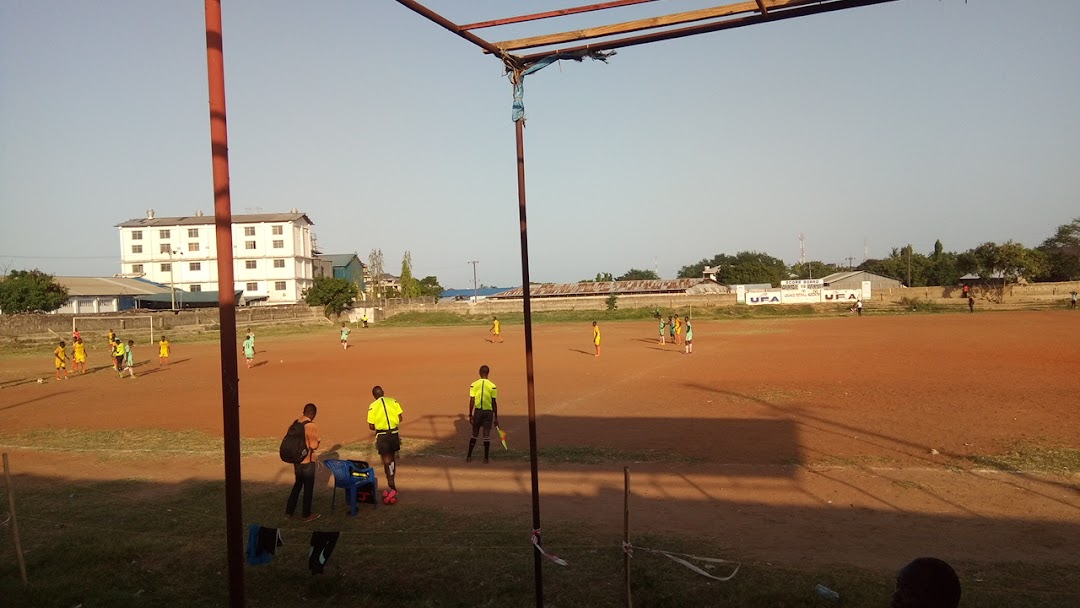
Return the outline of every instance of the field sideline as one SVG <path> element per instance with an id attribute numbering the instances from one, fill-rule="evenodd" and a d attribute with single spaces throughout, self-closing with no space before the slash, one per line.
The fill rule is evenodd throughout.
<path id="1" fill-rule="evenodd" d="M 603 323 L 602 357 L 593 357 L 589 324 L 543 324 L 533 329 L 544 520 L 606 534 L 621 531 L 623 465 L 633 471 L 632 527 L 644 534 L 691 538 L 742 559 L 801 570 L 832 565 L 890 570 L 917 555 L 934 555 L 960 563 L 1023 563 L 1038 567 L 1075 568 L 1080 562 L 1080 547 L 1063 539 L 1080 537 L 1080 420 L 1075 410 L 1079 394 L 1080 316 L 1067 311 L 695 321 L 695 353 L 659 343 L 653 321 Z M 324 447 L 340 456 L 371 457 L 370 436 L 363 418 L 374 383 L 403 403 L 405 448 L 398 478 L 402 504 L 348 522 L 337 515 L 326 520 L 343 529 L 375 523 L 391 509 L 448 509 L 508 518 L 527 514 L 529 506 L 524 358 L 520 325 L 504 325 L 505 344 L 492 344 L 482 327 L 387 327 L 353 330 L 349 351 L 341 351 L 335 328 L 318 328 L 306 335 L 259 337 L 256 369 L 239 368 L 245 483 L 257 484 L 270 513 L 246 515 L 276 525 L 292 475 L 274 452 L 277 440 L 305 402 L 317 403 Z M 171 496 L 178 482 L 220 479 L 221 403 L 216 343 L 174 344 L 173 365 L 158 369 L 155 345 L 137 345 L 139 378 L 118 380 L 108 369 L 58 382 L 52 380 L 51 353 L 0 359 L 0 449 L 10 452 L 17 482 L 34 489 L 53 479 L 93 485 L 137 478 L 148 496 Z M 511 453 L 493 450 L 493 464 L 465 463 L 467 388 L 480 364 L 488 364 L 500 391 L 500 420 L 510 435 Z M 320 485 L 315 509 L 329 514 L 329 493 Z M 0 552 L 0 577 L 11 574 L 11 551 Z M 573 545 L 572 538 L 544 535 L 548 546 Z M 105 365 L 91 353 L 90 368 Z"/>

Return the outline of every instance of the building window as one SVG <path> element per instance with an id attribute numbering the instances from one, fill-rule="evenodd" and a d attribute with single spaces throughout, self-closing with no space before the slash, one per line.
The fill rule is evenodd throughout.
<path id="1" fill-rule="evenodd" d="M 256 269 L 257 267 L 257 261 L 255 260 L 249 260 L 245 261 L 245 268 L 248 269 Z"/>
<path id="2" fill-rule="evenodd" d="M 281 291 L 285 291 L 286 289 L 286 282 L 284 281 L 276 281 L 275 284 L 275 290 Z"/>
<path id="3" fill-rule="evenodd" d="M 202 292 L 201 285 L 198 284 L 194 284 L 190 286 L 189 291 L 192 292 Z"/>
<path id="4" fill-rule="evenodd" d="M 273 267 L 276 268 L 285 268 L 285 260 L 283 259 L 275 259 L 273 262 Z"/>
<path id="5" fill-rule="evenodd" d="M 273 248 L 284 248 L 284 241 L 282 240 L 274 240 L 273 243 Z"/>
<path id="6" fill-rule="evenodd" d="M 169 243 L 161 243 L 159 247 L 159 251 L 163 254 L 167 254 L 171 252 L 171 247 Z"/>
<path id="7" fill-rule="evenodd" d="M 131 250 L 133 254 L 140 254 L 143 252 L 143 248 L 141 244 L 137 245 L 132 245 L 132 249 Z"/>
<path id="8" fill-rule="evenodd" d="M 159 237 L 162 239 L 166 239 L 170 238 L 170 230 L 160 230 L 159 233 Z"/>
<path id="9" fill-rule="evenodd" d="M 245 249 L 249 250 L 253 250 L 256 249 L 256 242 L 254 241 L 245 241 Z"/>
<path id="10" fill-rule="evenodd" d="M 192 262 L 190 263 L 189 264 L 189 271 L 200 271 L 201 269 L 201 263 L 199 262 Z"/>
<path id="11" fill-rule="evenodd" d="M 163 272 L 171 272 L 171 263 L 162 263 L 160 266 L 160 271 Z"/>
<path id="12" fill-rule="evenodd" d="M 272 226 L 272 235 L 283 235 L 283 227 L 279 225 L 275 225 L 277 226 Z"/>
<path id="13" fill-rule="evenodd" d="M 131 272 L 134 274 L 143 274 L 143 264 L 133 264 L 131 267 Z"/>
<path id="14" fill-rule="evenodd" d="M 199 232 L 198 228 L 189 228 L 187 232 L 189 238 L 198 238 L 199 234 Z"/>
<path id="15" fill-rule="evenodd" d="M 188 242 L 187 247 L 189 252 L 196 252 L 200 251 L 200 243 L 196 242 Z"/>
<path id="16" fill-rule="evenodd" d="M 258 283 L 256 282 L 249 282 L 247 283 L 246 284 L 246 290 L 252 292 L 258 291 Z"/>
<path id="17" fill-rule="evenodd" d="M 132 231 L 132 240 L 142 240 L 142 231 L 140 230 L 134 230 L 136 231 Z"/>
<path id="18" fill-rule="evenodd" d="M 245 227 L 244 230 L 244 236 L 255 236 L 255 227 Z"/>

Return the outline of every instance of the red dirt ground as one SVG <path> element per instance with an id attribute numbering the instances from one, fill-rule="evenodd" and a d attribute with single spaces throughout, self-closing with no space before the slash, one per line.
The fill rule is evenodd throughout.
<path id="1" fill-rule="evenodd" d="M 658 345 L 654 323 L 603 323 L 603 355 L 593 358 L 590 326 L 540 325 L 535 328 L 536 394 L 540 445 L 604 447 L 631 453 L 650 449 L 672 454 L 671 462 L 540 465 L 544 517 L 586 519 L 616 529 L 621 525 L 623 464 L 634 468 L 634 529 L 710 537 L 741 555 L 777 563 L 826 562 L 892 567 L 919 553 L 973 561 L 1016 561 L 1080 564 L 1080 527 L 1080 484 L 1072 477 L 974 470 L 967 456 L 996 454 L 1018 442 L 1080 448 L 1080 314 L 1058 311 L 979 314 L 695 322 L 695 354 L 681 355 L 681 347 Z M 514 449 L 528 449 L 522 328 L 504 325 L 505 344 L 489 344 L 484 327 L 354 330 L 349 351 L 341 351 L 334 328 L 307 336 L 259 337 L 256 369 L 239 368 L 243 436 L 278 438 L 306 401 L 318 404 L 324 446 L 370 440 L 364 419 L 372 385 L 380 384 L 405 407 L 404 439 L 467 441 L 463 428 L 468 388 L 480 364 L 488 364 L 500 391 L 500 418 Z M 51 355 L 0 360 L 0 436 L 40 427 L 196 429 L 221 435 L 220 375 L 216 343 L 174 344 L 173 365 L 158 370 L 155 346 L 137 348 L 139 359 L 149 359 L 137 379 L 118 379 L 108 370 L 55 383 Z M 406 459 L 399 471 L 399 487 L 407 500 L 458 507 L 529 510 L 528 462 L 499 462 L 497 450 L 490 466 L 449 458 Z M 18 456 L 18 473 L 59 474 L 82 455 L 11 450 Z M 244 478 L 291 481 L 288 469 L 274 456 L 244 459 Z M 175 477 L 220 478 L 221 463 L 170 457 Z M 120 465 L 85 476 L 146 476 L 144 471 Z M 101 351 L 91 351 L 90 366 L 105 364 Z"/>

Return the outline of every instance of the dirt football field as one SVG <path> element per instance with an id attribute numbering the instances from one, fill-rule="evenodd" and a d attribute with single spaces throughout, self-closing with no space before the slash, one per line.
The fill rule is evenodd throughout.
<path id="1" fill-rule="evenodd" d="M 890 568 L 922 553 L 958 560 L 1080 564 L 1080 479 L 1075 475 L 1009 469 L 1005 456 L 1039 448 L 1080 448 L 1080 314 L 1056 311 L 694 322 L 694 354 L 659 340 L 653 322 L 602 323 L 602 355 L 594 357 L 590 325 L 536 325 L 534 333 L 538 444 L 552 456 L 539 467 L 543 517 L 576 520 L 621 531 L 624 465 L 631 466 L 634 530 L 708 538 L 742 556 L 780 564 L 831 563 Z M 503 325 L 505 343 L 492 343 L 485 327 L 354 329 L 348 350 L 341 349 L 336 328 L 327 326 L 306 335 L 257 337 L 256 367 L 247 370 L 239 353 L 242 436 L 279 438 L 307 401 L 316 403 L 324 450 L 349 456 L 349 447 L 372 443 L 365 417 L 374 384 L 404 405 L 403 441 L 440 447 L 426 456 L 403 455 L 397 476 L 403 509 L 410 503 L 528 513 L 530 501 L 529 461 L 493 447 L 491 464 L 466 463 L 468 386 L 485 363 L 499 388 L 499 418 L 513 452 L 529 451 L 523 327 Z M 184 452 L 149 454 L 157 469 L 121 459 L 99 467 L 97 454 L 25 444 L 38 429 L 191 429 L 222 436 L 219 348 L 216 343 L 178 344 L 168 367 L 158 367 L 156 345 L 137 344 L 138 377 L 119 379 L 109 368 L 54 382 L 51 349 L 37 356 L 0 358 L 0 438 L 17 474 L 95 479 L 129 478 L 177 480 L 222 477 L 221 458 Z M 283 500 L 292 479 L 291 468 L 266 451 L 243 458 L 244 479 L 281 483 Z M 83 336 L 91 345 L 89 367 L 104 367 L 103 336 Z"/>

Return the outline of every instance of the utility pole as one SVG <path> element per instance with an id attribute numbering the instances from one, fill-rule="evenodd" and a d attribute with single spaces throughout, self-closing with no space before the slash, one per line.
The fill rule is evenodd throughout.
<path id="1" fill-rule="evenodd" d="M 912 246 L 909 244 L 907 248 L 908 257 L 907 280 L 907 285 L 909 288 L 912 287 L 912 270 L 911 266 L 912 262 Z"/>
<path id="2" fill-rule="evenodd" d="M 805 236 L 803 233 L 799 233 L 798 237 L 800 249 L 800 256 L 799 260 L 800 268 L 806 269 L 805 242 Z M 808 277 L 812 279 L 812 269 L 813 268 L 809 269 L 809 273 Z"/>
<path id="3" fill-rule="evenodd" d="M 472 260 L 466 263 L 472 264 L 473 268 L 474 282 L 474 297 L 473 301 L 475 305 L 478 301 L 477 272 L 476 267 L 479 261 L 475 260 Z"/>
<path id="4" fill-rule="evenodd" d="M 851 271 L 854 258 L 855 257 L 849 256 L 845 258 L 844 258 L 848 263 L 849 271 L 850 269 Z"/>
<path id="5" fill-rule="evenodd" d="M 170 261 L 169 265 L 170 277 L 171 305 L 171 310 L 176 311 L 176 295 L 173 263 L 174 265 L 174 254 L 184 255 L 182 251 L 176 251 L 170 249 L 168 253 Z"/>

